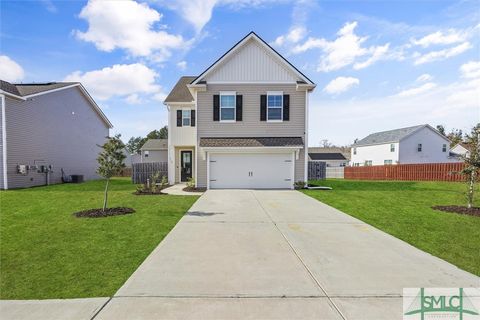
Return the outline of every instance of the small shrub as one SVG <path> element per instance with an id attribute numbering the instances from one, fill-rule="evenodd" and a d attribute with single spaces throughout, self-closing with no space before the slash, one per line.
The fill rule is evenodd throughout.
<path id="1" fill-rule="evenodd" d="M 195 188 L 195 180 L 194 178 L 190 178 L 187 180 L 187 184 L 186 184 L 188 188 Z"/>
<path id="2" fill-rule="evenodd" d="M 168 180 L 166 176 L 164 175 L 161 180 L 160 183 L 160 190 L 162 190 L 168 187 L 169 183 L 168 185 Z"/>
<path id="3" fill-rule="evenodd" d="M 298 181 L 296 182 L 295 183 L 295 189 L 304 189 L 306 187 L 306 183 L 303 181 Z"/>

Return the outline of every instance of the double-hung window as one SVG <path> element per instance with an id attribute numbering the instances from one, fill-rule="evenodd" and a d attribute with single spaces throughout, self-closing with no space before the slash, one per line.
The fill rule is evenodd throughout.
<path id="1" fill-rule="evenodd" d="M 236 93 L 234 92 L 221 92 L 220 95 L 220 121 L 229 122 L 235 122 L 236 120 Z"/>
<path id="2" fill-rule="evenodd" d="M 191 110 L 189 109 L 187 110 L 182 110 L 182 126 L 190 126 L 191 124 Z"/>
<path id="3" fill-rule="evenodd" d="M 393 161 L 391 160 L 384 160 L 384 165 L 392 165 L 393 163 Z"/>
<path id="4" fill-rule="evenodd" d="M 446 152 L 447 150 L 447 146 L 448 145 L 444 144 L 442 146 L 442 152 Z"/>
<path id="5" fill-rule="evenodd" d="M 422 144 L 421 143 L 417 145 L 417 152 L 422 152 Z"/>
<path id="6" fill-rule="evenodd" d="M 390 152 L 395 152 L 395 144 L 390 144 Z"/>
<path id="7" fill-rule="evenodd" d="M 283 92 L 267 92 L 267 121 L 282 121 L 283 119 Z"/>

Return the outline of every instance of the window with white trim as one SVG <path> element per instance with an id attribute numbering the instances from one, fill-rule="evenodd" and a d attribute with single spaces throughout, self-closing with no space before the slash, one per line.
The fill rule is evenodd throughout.
<path id="1" fill-rule="evenodd" d="M 357 148 L 353 148 L 353 154 L 356 155 L 357 153 Z"/>
<path id="2" fill-rule="evenodd" d="M 384 165 L 392 165 L 393 163 L 393 161 L 391 160 L 384 160 Z"/>
<path id="3" fill-rule="evenodd" d="M 236 119 L 236 93 L 234 92 L 221 92 L 220 95 L 220 121 L 230 122 L 234 122 Z"/>
<path id="4" fill-rule="evenodd" d="M 444 144 L 442 146 L 442 152 L 446 152 L 447 150 L 447 146 L 448 145 Z"/>
<path id="5" fill-rule="evenodd" d="M 191 124 L 191 111 L 190 109 L 188 110 L 182 110 L 182 126 L 190 126 Z"/>
<path id="6" fill-rule="evenodd" d="M 366 160 L 365 162 L 365 166 L 372 166 L 372 160 Z"/>
<path id="7" fill-rule="evenodd" d="M 395 152 L 395 144 L 390 144 L 390 152 Z"/>
<path id="8" fill-rule="evenodd" d="M 282 121 L 283 119 L 283 92 L 267 92 L 267 121 Z"/>

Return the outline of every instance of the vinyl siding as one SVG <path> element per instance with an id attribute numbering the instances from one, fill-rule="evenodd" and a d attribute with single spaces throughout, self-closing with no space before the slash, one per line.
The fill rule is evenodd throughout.
<path id="1" fill-rule="evenodd" d="M 280 58 L 265 50 L 262 44 L 252 39 L 247 42 L 243 47 L 216 67 L 217 68 L 204 78 L 208 82 L 212 82 L 219 81 L 223 82 L 228 81 L 236 81 L 251 82 L 260 81 L 283 82 L 294 82 L 299 78 L 290 69 L 286 67 L 284 63 Z"/>
<path id="2" fill-rule="evenodd" d="M 141 152 L 142 160 L 140 161 L 146 163 L 151 162 L 167 162 L 168 160 L 168 151 L 166 150 L 149 150 L 149 153 L 147 157 L 145 155 L 145 150 Z"/>
<path id="3" fill-rule="evenodd" d="M 294 84 L 223 84 L 209 84 L 206 92 L 197 92 L 197 123 L 198 127 L 197 131 L 198 139 L 202 137 L 287 137 L 291 136 L 301 137 L 305 140 L 305 91 L 296 91 L 296 85 Z M 234 123 L 225 123 L 213 121 L 213 94 L 219 94 L 220 91 L 234 91 L 238 94 L 243 95 L 243 121 L 239 121 Z M 260 95 L 268 93 L 266 91 L 283 91 L 284 94 L 290 94 L 290 120 L 282 122 L 272 122 L 260 121 Z M 200 151 L 197 155 L 197 183 L 199 187 L 206 187 L 207 183 L 207 164 Z M 295 181 L 304 180 L 304 149 L 301 149 L 299 158 L 295 163 Z"/>
<path id="4" fill-rule="evenodd" d="M 105 138 L 109 133 L 109 129 L 77 87 L 35 97 L 26 101 L 21 101 L 6 99 L 8 179 L 9 188 L 20 188 L 46 184 L 45 174 L 30 171 L 27 176 L 17 174 L 17 164 L 35 165 L 52 165 L 54 170 L 50 179 L 51 183 L 61 183 L 61 167 L 65 170 L 66 174 L 82 174 L 86 180 L 99 178 L 95 172 L 97 167 L 96 159 L 101 148 L 97 147 L 105 142 Z"/>
<path id="5" fill-rule="evenodd" d="M 3 127 L 2 123 L 3 123 L 2 119 L 1 105 L 0 105 L 0 189 L 4 189 L 4 180 L 3 161 L 3 147 L 4 149 L 3 142 Z M 0 104 L 1 104 L 1 102 L 0 100 Z"/>

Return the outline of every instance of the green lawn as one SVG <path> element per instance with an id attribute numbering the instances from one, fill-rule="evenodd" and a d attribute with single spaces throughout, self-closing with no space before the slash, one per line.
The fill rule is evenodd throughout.
<path id="1" fill-rule="evenodd" d="M 80 184 L 68 184 L 0 192 L 1 213 L 0 218 L 0 299 L 32 299 L 89 297 L 113 295 L 148 255 L 170 231 L 198 197 L 194 196 L 136 196 L 131 193 L 136 189 L 127 178 L 117 178 L 112 181 L 109 196 L 109 206 L 125 206 L 134 208 L 136 213 L 129 215 L 90 219 L 73 217 L 71 213 L 85 209 L 101 207 L 104 181 L 93 181 Z"/>
<path id="2" fill-rule="evenodd" d="M 345 180 L 328 180 L 326 181 L 313 181 L 312 184 L 333 187 L 332 191 L 305 190 L 304 193 L 338 209 L 413 245 L 418 248 L 443 259 L 469 272 L 480 275 L 480 218 L 432 210 L 431 205 L 466 205 L 464 192 L 466 188 L 465 184 L 446 182 L 353 181 Z M 476 206 L 480 204 L 477 199 Z"/>

